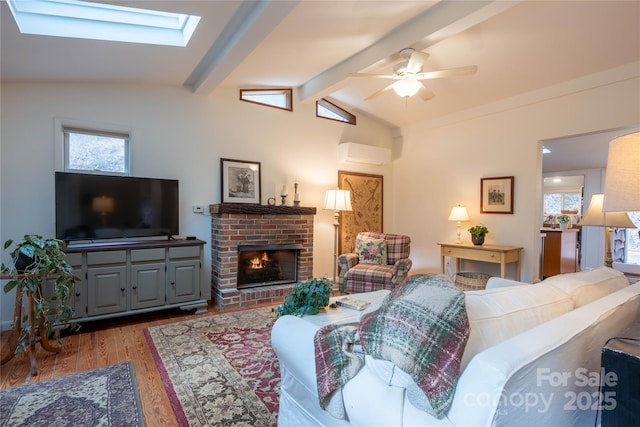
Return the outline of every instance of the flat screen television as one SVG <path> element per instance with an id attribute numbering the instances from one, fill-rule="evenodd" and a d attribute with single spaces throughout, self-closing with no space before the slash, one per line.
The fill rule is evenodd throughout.
<path id="1" fill-rule="evenodd" d="M 61 240 L 116 239 L 139 237 L 173 236 L 179 234 L 179 180 L 100 175 L 64 172 L 55 172 L 56 236 Z"/>

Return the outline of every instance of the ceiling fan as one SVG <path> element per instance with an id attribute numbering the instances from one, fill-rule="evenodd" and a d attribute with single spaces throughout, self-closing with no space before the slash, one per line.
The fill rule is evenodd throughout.
<path id="1" fill-rule="evenodd" d="M 369 100 L 383 93 L 392 89 L 401 97 L 410 97 L 418 93 L 421 98 L 425 101 L 432 98 L 436 95 L 424 85 L 423 80 L 442 78 L 446 77 L 472 75 L 477 72 L 477 66 L 470 66 L 448 69 L 423 72 L 423 65 L 430 55 L 424 52 L 418 51 L 412 48 L 405 48 L 400 51 L 400 56 L 404 60 L 395 65 L 391 74 L 352 73 L 351 76 L 356 77 L 368 77 L 390 79 L 396 80 L 392 83 L 364 99 Z"/>

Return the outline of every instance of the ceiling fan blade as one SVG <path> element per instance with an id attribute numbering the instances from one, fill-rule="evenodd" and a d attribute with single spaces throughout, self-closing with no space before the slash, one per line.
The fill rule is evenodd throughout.
<path id="1" fill-rule="evenodd" d="M 433 98 L 435 95 L 432 91 L 425 86 L 421 81 L 421 86 L 418 92 L 418 94 L 424 102 L 425 101 L 426 101 Z"/>
<path id="2" fill-rule="evenodd" d="M 419 80 L 435 79 L 440 78 L 458 76 L 463 76 L 475 74 L 477 70 L 477 66 L 469 66 L 450 69 L 432 71 L 416 74 L 416 79 Z"/>
<path id="3" fill-rule="evenodd" d="M 395 83 L 394 81 L 394 83 L 390 84 L 382 89 L 370 95 L 364 99 L 366 101 L 374 98 L 392 89 L 392 88 Z"/>
<path id="4" fill-rule="evenodd" d="M 359 73 L 350 73 L 349 75 L 352 77 L 368 77 L 375 78 L 394 79 L 398 79 L 398 77 L 394 75 L 388 74 L 379 74 Z"/>
<path id="5" fill-rule="evenodd" d="M 429 54 L 425 52 L 415 51 L 411 54 L 406 68 L 406 72 L 415 74 L 420 72 L 424 63 L 428 58 Z"/>

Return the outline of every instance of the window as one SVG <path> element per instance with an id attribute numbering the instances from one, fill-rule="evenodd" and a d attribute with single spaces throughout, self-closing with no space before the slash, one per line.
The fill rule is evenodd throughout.
<path id="1" fill-rule="evenodd" d="M 629 212 L 628 214 L 632 222 L 639 228 L 633 229 L 625 229 L 626 234 L 625 247 L 624 254 L 625 252 L 624 262 L 628 264 L 636 264 L 640 265 L 640 212 Z"/>
<path id="2" fill-rule="evenodd" d="M 560 214 L 563 210 L 568 211 L 576 211 L 580 215 L 582 211 L 582 196 L 580 192 L 569 191 L 565 192 L 552 192 L 544 193 L 544 214 Z"/>
<path id="3" fill-rule="evenodd" d="M 292 102 L 292 89 L 240 89 L 240 100 L 286 110 L 293 111 Z"/>
<path id="4" fill-rule="evenodd" d="M 64 127 L 63 131 L 64 139 L 64 161 L 65 171 L 92 173 L 106 173 L 114 175 L 129 175 L 129 135 L 125 134 Z"/>
<path id="5" fill-rule="evenodd" d="M 612 257 L 614 262 L 616 263 L 640 265 L 640 231 L 638 228 L 634 229 L 628 229 L 614 228 L 613 237 L 613 246 Z M 640 227 L 640 212 L 628 212 L 629 217 L 636 227 Z"/>
<path id="6" fill-rule="evenodd" d="M 73 0 L 8 0 L 8 5 L 21 33 L 38 35 L 67 37 L 176 46 L 186 47 L 200 20 L 200 17 L 175 13 L 127 7 L 102 3 Z"/>
<path id="7" fill-rule="evenodd" d="M 356 124 L 356 116 L 346 111 L 327 100 L 323 98 L 316 102 L 316 116 L 322 118 L 339 121 L 347 123 L 354 125 Z"/>

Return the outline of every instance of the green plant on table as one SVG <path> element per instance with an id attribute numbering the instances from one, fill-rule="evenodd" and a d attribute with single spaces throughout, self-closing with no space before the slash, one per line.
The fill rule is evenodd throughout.
<path id="1" fill-rule="evenodd" d="M 319 310 L 329 304 L 329 298 L 332 291 L 333 281 L 326 278 L 312 278 L 299 283 L 292 288 L 291 292 L 285 299 L 283 303 L 273 310 L 277 317 L 285 315 L 293 315 L 302 316 L 306 314 L 313 315 L 318 314 Z"/>
<path id="2" fill-rule="evenodd" d="M 557 222 L 563 224 L 565 224 L 569 222 L 570 221 L 570 217 L 568 215 L 564 215 L 564 214 L 562 215 L 558 215 L 556 218 Z"/>
<path id="3" fill-rule="evenodd" d="M 73 275 L 71 266 L 64 259 L 66 246 L 63 241 L 56 239 L 46 239 L 39 235 L 24 235 L 11 252 L 12 266 L 2 264 L 0 268 L 2 273 L 9 276 L 9 280 L 4 287 L 4 292 L 8 293 L 15 288 L 19 294 L 16 300 L 16 304 L 22 304 L 22 295 L 25 291 L 30 295 L 34 306 L 35 325 L 44 324 L 45 330 L 40 332 L 41 335 L 51 336 L 53 324 L 64 324 L 73 316 L 73 309 L 68 303 L 69 297 L 78 278 Z M 22 323 L 16 351 L 24 351 L 29 344 L 29 336 L 31 329 L 27 313 L 20 318 L 13 319 L 14 326 Z M 50 298 L 44 298 L 41 285 L 47 280 L 51 280 L 53 284 L 53 290 Z M 4 250 L 10 249 L 14 240 L 7 240 L 4 244 Z"/>
<path id="4" fill-rule="evenodd" d="M 487 234 L 489 232 L 486 226 L 482 225 L 475 225 L 471 227 L 467 230 L 473 235 L 476 236 L 483 236 Z"/>

